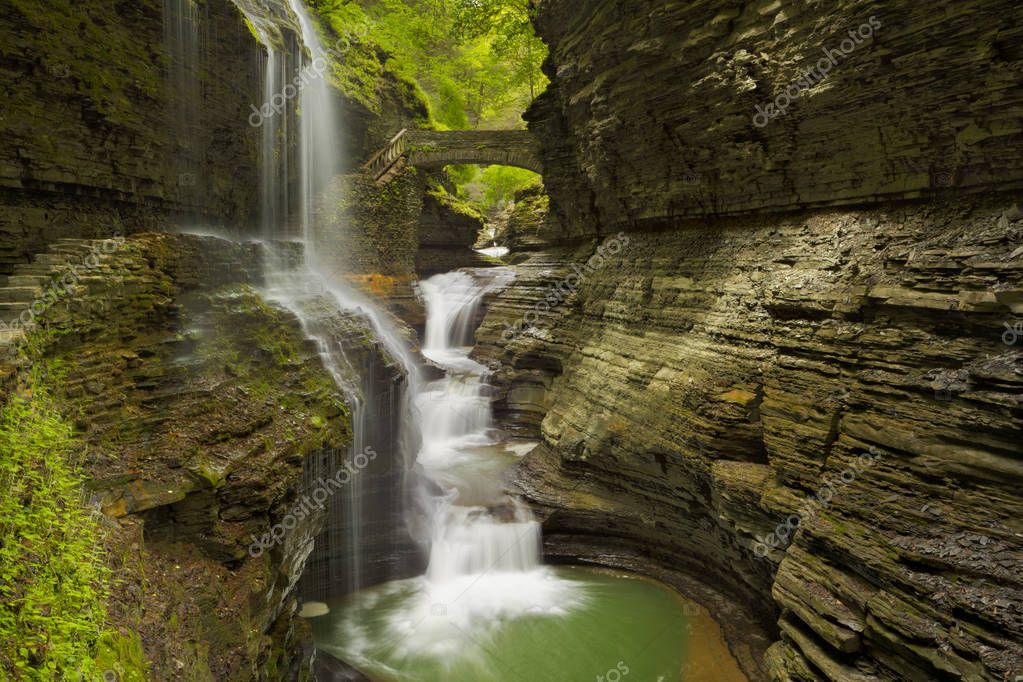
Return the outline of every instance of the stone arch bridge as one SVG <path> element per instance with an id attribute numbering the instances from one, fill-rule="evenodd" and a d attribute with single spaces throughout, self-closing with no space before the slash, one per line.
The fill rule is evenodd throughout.
<path id="1" fill-rule="evenodd" d="M 375 179 L 378 184 L 386 184 L 409 165 L 419 168 L 438 168 L 456 164 L 507 165 L 542 173 L 538 144 L 532 134 L 525 130 L 473 130 L 439 131 L 404 129 L 385 146 L 377 152 L 364 164 L 363 169 Z"/>

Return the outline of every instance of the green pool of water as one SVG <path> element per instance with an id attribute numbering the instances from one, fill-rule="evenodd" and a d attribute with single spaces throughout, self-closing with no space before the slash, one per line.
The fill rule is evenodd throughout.
<path id="1" fill-rule="evenodd" d="M 633 680 L 637 682 L 729 682 L 745 680 L 723 642 L 719 628 L 705 611 L 658 583 L 615 572 L 576 568 L 543 568 L 533 574 L 483 576 L 437 590 L 420 578 L 381 585 L 330 605 L 330 614 L 310 620 L 319 648 L 355 666 L 376 682 L 580 682 Z"/>

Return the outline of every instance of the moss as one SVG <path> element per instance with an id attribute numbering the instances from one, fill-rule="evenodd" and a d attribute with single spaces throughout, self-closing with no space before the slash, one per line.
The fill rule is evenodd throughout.
<path id="1" fill-rule="evenodd" d="M 293 328 L 284 311 L 270 306 L 249 286 L 221 290 L 209 299 L 217 315 L 224 315 L 224 328 L 232 331 L 205 338 L 197 345 L 196 352 L 206 360 L 209 372 L 215 373 L 218 368 L 225 369 L 246 393 L 258 400 L 269 400 L 282 409 L 295 414 L 312 412 L 319 421 L 312 436 L 313 442 L 300 443 L 299 451 L 344 438 L 348 428 L 349 417 L 347 405 L 336 398 L 337 388 L 325 372 L 303 372 L 299 378 L 301 390 L 291 384 L 289 373 L 303 365 L 301 346 L 304 340 Z"/>
<path id="2" fill-rule="evenodd" d="M 96 657 L 97 667 L 104 672 L 111 671 L 117 674 L 117 679 L 122 682 L 144 682 L 149 679 L 147 662 L 143 650 L 140 636 L 134 632 L 123 634 L 116 630 L 107 630 L 101 636 L 97 645 L 97 653 Z"/>
<path id="3" fill-rule="evenodd" d="M 71 438 L 75 459 L 89 449 L 78 477 L 93 476 L 89 492 L 118 520 L 97 537 L 85 531 L 74 536 L 96 551 L 97 572 L 105 565 L 121 579 L 94 588 L 95 599 L 72 612 L 91 619 L 90 634 L 76 656 L 90 682 L 111 669 L 122 679 L 228 679 L 222 672 L 238 660 L 257 661 L 273 646 L 264 631 L 270 598 L 248 601 L 246 584 L 260 584 L 266 565 L 245 560 L 248 533 L 261 532 L 265 509 L 299 481 L 303 456 L 323 446 L 342 448 L 351 440 L 349 410 L 293 315 L 267 304 L 253 287 L 244 284 L 258 259 L 246 247 L 171 235 L 141 235 L 130 239 L 98 276 L 48 310 L 26 346 L 24 364 L 35 368 L 35 376 L 25 378 L 21 393 L 31 405 L 46 405 L 45 419 L 24 425 L 8 439 L 21 441 L 56 430 L 43 425 L 53 422 Z M 242 489 L 255 516 L 241 522 L 221 520 L 215 500 L 236 499 Z M 175 523 L 172 535 L 161 524 L 165 509 L 184 501 L 195 527 Z M 12 660 L 20 651 L 0 645 L 0 679 L 17 679 Z M 62 546 L 51 553 L 61 568 L 76 555 Z M 130 632 L 140 632 L 154 672 L 147 676 L 139 639 Z M 6 638 L 29 651 L 30 632 Z M 72 570 L 64 570 L 63 587 L 80 584 Z M 4 497 L 9 485 L 0 479 L 0 503 L 16 506 Z M 49 626 L 37 628 L 53 639 L 61 629 Z M 59 452 L 52 438 L 44 450 L 48 457 Z M 13 600 L 0 594 L 0 613 Z M 4 555 L 0 571 L 17 564 Z M 49 679 L 62 676 L 42 673 L 25 679 Z M 232 571 L 241 562 L 245 576 Z M 93 566 L 78 559 L 73 566 Z"/>
<path id="4" fill-rule="evenodd" d="M 11 45 L 10 50 L 31 48 L 30 53 L 45 55 L 45 65 L 51 74 L 73 85 L 77 93 L 86 97 L 97 111 L 112 120 L 129 121 L 138 118 L 131 100 L 140 95 L 155 100 L 160 97 L 163 74 L 162 64 L 155 62 L 146 44 L 137 40 L 130 30 L 110 30 L 126 24 L 118 3 L 111 1 L 92 3 L 87 12 L 71 0 L 10 0 L 13 7 L 36 29 L 33 46 Z M 103 60 L 92 59 L 92 46 L 103 45 Z"/>
<path id="5" fill-rule="evenodd" d="M 418 84 L 402 75 L 401 67 L 368 33 L 369 20 L 358 3 L 347 3 L 333 6 L 319 13 L 324 45 L 331 46 L 327 53 L 332 55 L 331 80 L 345 95 L 361 104 L 372 113 L 379 115 L 391 113 L 385 110 L 389 103 L 386 96 L 389 91 L 397 96 L 408 111 L 418 113 L 417 125 L 429 126 L 432 120 L 430 113 L 430 99 Z"/>
<path id="6" fill-rule="evenodd" d="M 243 15 L 242 19 L 245 25 L 254 39 L 257 43 L 262 44 L 263 40 L 256 28 L 248 16 Z"/>
<path id="7" fill-rule="evenodd" d="M 145 663 L 140 644 L 128 642 L 108 624 L 107 606 L 112 580 L 103 552 L 103 534 L 98 520 L 83 504 L 83 478 L 78 465 L 86 449 L 52 397 L 52 386 L 63 374 L 60 364 L 46 361 L 36 353 L 45 343 L 37 331 L 22 350 L 31 369 L 23 387 L 0 409 L 0 495 L 0 669 L 8 678 L 43 679 L 99 679 L 106 670 L 125 671 L 122 679 L 145 680 Z"/>
<path id="8" fill-rule="evenodd" d="M 482 222 L 485 220 L 484 215 L 474 203 L 464 198 L 449 193 L 442 186 L 438 189 L 431 190 L 429 194 L 454 213 Z"/>
<path id="9" fill-rule="evenodd" d="M 213 463 L 199 459 L 189 466 L 188 470 L 200 478 L 208 484 L 210 488 L 218 488 L 223 485 L 228 473 L 227 469 L 218 467 Z M 197 453 L 198 458 L 202 455 Z"/>

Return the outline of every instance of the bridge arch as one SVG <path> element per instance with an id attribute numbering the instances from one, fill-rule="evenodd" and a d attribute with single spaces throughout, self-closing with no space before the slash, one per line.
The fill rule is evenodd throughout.
<path id="1" fill-rule="evenodd" d="M 380 184 L 388 182 L 408 165 L 420 168 L 439 168 L 455 164 L 502 165 L 522 168 L 542 174 L 542 166 L 537 142 L 530 132 L 525 130 L 468 130 L 446 131 L 414 130 L 407 129 L 402 131 L 372 157 L 363 167 Z"/>

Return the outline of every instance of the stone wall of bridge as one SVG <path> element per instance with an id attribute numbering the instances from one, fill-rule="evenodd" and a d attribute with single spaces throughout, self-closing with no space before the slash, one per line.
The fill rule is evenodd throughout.
<path id="1" fill-rule="evenodd" d="M 409 163 L 420 168 L 429 168 L 457 164 L 502 165 L 518 167 L 542 173 L 538 144 L 532 134 L 525 130 L 481 131 L 477 130 L 441 131 L 416 130 L 407 132 L 409 147 Z"/>

